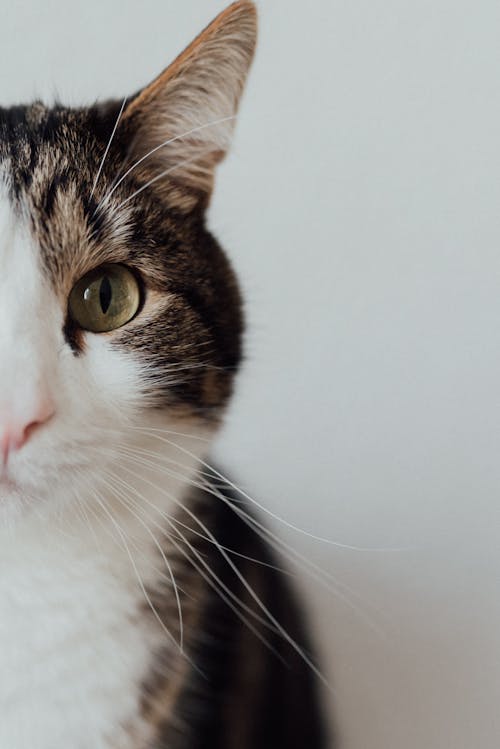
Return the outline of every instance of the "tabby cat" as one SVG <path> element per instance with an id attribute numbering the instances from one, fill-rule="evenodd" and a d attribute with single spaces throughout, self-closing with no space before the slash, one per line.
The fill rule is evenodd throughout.
<path id="1" fill-rule="evenodd" d="M 0 749 L 289 749 L 325 746 L 313 662 L 295 599 L 267 541 L 266 531 L 242 497 L 206 461 L 211 439 L 219 428 L 241 358 L 242 313 L 239 290 L 230 264 L 204 223 L 216 166 L 229 148 L 236 112 L 256 43 L 256 9 L 251 1 L 231 4 L 154 82 L 124 101 L 111 101 L 85 108 L 47 107 L 40 103 L 0 109 L 0 619 Z"/>

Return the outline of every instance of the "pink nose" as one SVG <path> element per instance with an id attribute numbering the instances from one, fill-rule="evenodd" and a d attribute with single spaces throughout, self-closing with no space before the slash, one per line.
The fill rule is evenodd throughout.
<path id="1" fill-rule="evenodd" d="M 35 409 L 28 420 L 14 417 L 5 420 L 4 424 L 0 424 L 0 445 L 3 458 L 3 464 L 6 465 L 10 451 L 20 450 L 28 441 L 34 433 L 38 431 L 51 419 L 54 414 L 54 409 L 51 401 L 43 401 Z"/>

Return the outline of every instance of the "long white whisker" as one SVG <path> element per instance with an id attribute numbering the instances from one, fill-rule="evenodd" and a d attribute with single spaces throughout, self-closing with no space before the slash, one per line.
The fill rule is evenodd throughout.
<path id="1" fill-rule="evenodd" d="M 288 528 L 317 541 L 343 549 L 360 552 L 399 552 L 407 550 L 403 548 L 377 548 L 361 547 L 338 542 L 310 533 L 287 521 L 264 506 L 241 489 L 228 478 L 204 460 L 187 449 L 164 437 L 157 435 L 158 439 L 176 448 L 191 457 L 196 459 L 210 471 L 234 490 L 269 516 L 281 523 Z"/>
<path id="2" fill-rule="evenodd" d="M 161 179 L 180 168 L 196 162 L 199 158 L 200 154 L 195 155 L 197 156 L 179 162 L 173 166 L 164 170 L 151 179 L 118 204 L 118 206 L 112 211 L 114 213 L 120 210 L 123 206 L 149 187 Z"/>
<path id="3" fill-rule="evenodd" d="M 361 617 L 370 628 L 383 640 L 387 640 L 387 635 L 375 622 L 370 616 L 338 588 L 340 587 L 359 600 L 362 600 L 360 594 L 344 583 L 323 570 L 296 550 L 241 508 L 236 506 L 218 490 L 214 489 L 211 484 L 202 480 L 205 485 L 204 490 L 221 500 L 241 518 L 243 522 L 268 544 L 275 549 L 291 563 L 297 565 L 302 564 L 304 572 L 321 585 L 334 596 L 345 602 L 355 613 Z M 381 612 L 377 609 L 379 616 Z"/>
<path id="4" fill-rule="evenodd" d="M 151 537 L 163 560 L 167 569 L 172 583 L 178 611 L 179 625 L 179 649 L 181 653 L 183 653 L 184 643 L 184 631 L 182 610 L 179 592 L 171 566 L 161 546 L 147 524 L 138 516 L 130 510 L 129 510 L 140 523 Z M 113 489 L 109 482 L 103 479 L 104 483 L 113 491 L 114 496 L 120 499 L 120 496 Z"/>
<path id="5" fill-rule="evenodd" d="M 141 448 L 136 448 L 129 445 L 121 445 L 116 446 L 116 450 L 125 457 L 133 455 L 137 458 L 144 458 L 144 465 L 148 465 L 151 467 L 157 467 L 161 464 L 157 461 L 165 462 L 186 471 L 190 471 L 190 467 L 164 454 L 158 453 L 154 451 Z M 213 474 L 200 468 L 196 473 L 209 479 L 212 478 Z M 175 474 L 175 477 L 180 477 L 184 480 L 186 476 L 183 474 Z M 151 459 L 146 462 L 146 458 Z"/>
<path id="6" fill-rule="evenodd" d="M 107 535 L 118 545 L 123 548 L 119 543 L 119 539 L 110 531 L 98 514 L 89 504 L 86 509 L 90 511 L 93 516 Z M 151 568 L 164 582 L 173 587 L 171 577 L 161 570 L 156 567 L 156 565 L 151 565 Z M 141 555 L 144 560 L 144 555 L 135 543 L 129 538 L 129 543 L 133 548 L 135 553 Z M 188 592 L 184 590 L 181 586 L 177 585 L 178 590 L 187 598 L 192 598 Z M 105 554 L 101 551 L 102 556 L 105 558 Z M 100 544 L 98 545 L 102 548 Z"/>
<path id="7" fill-rule="evenodd" d="M 255 592 L 252 587 L 241 573 L 225 551 L 219 547 L 220 553 L 249 594 L 268 619 L 279 631 L 281 636 L 304 661 L 328 689 L 332 690 L 330 683 L 305 652 L 283 627 Z M 217 543 L 216 539 L 206 525 L 200 521 L 186 506 L 181 507 L 190 514 L 207 534 Z M 166 493 L 163 488 L 148 480 L 143 477 L 141 479 L 157 490 Z M 125 465 L 121 467 L 134 475 Z M 180 504 L 174 497 L 170 495 L 171 499 L 178 504 Z"/>
<path id="8" fill-rule="evenodd" d="M 212 126 L 215 126 L 235 119 L 235 115 L 234 115 L 212 121 L 196 127 L 177 136 L 170 138 L 152 149 L 147 153 L 136 161 L 120 178 L 99 204 L 95 211 L 103 208 L 108 202 L 114 192 L 128 175 L 138 166 L 153 154 L 173 143 Z"/>
<path id="9" fill-rule="evenodd" d="M 245 521 L 264 541 L 269 542 L 281 553 L 283 547 L 300 559 L 307 566 L 305 571 L 323 584 L 322 575 L 333 583 L 339 585 L 343 584 L 306 558 L 302 556 L 265 526 L 257 521 L 254 517 L 235 505 L 234 500 L 230 500 L 218 490 L 216 486 L 211 480 L 207 481 L 205 475 L 209 478 L 214 474 L 207 474 L 203 471 L 199 471 L 197 475 L 201 475 L 200 483 L 183 473 L 161 466 L 162 470 L 171 477 L 185 481 L 196 488 L 201 489 L 223 501 Z M 158 469 L 159 463 L 150 460 L 146 460 L 138 455 L 134 458 L 135 453 L 143 452 L 127 446 L 117 446 L 117 452 L 123 454 L 127 459 L 131 459 L 140 465 L 146 466 Z M 168 457 L 151 453 L 153 455 L 175 465 L 187 471 L 188 467 Z M 260 560 L 250 558 L 250 560 L 260 564 Z M 317 575 L 311 572 L 307 567 L 314 569 Z M 237 553 L 233 549 L 225 549 L 232 553 Z M 346 586 L 345 586 L 354 596 L 355 592 Z"/>
<path id="10" fill-rule="evenodd" d="M 115 478 L 119 482 L 130 491 L 131 490 L 143 501 L 160 515 L 169 525 L 172 529 L 188 546 L 192 552 L 196 554 L 200 561 L 209 573 L 226 592 L 231 597 L 243 608 L 265 626 L 274 630 L 267 621 L 254 612 L 238 599 L 232 591 L 225 585 L 211 568 L 207 564 L 195 548 L 174 524 L 174 520 L 147 499 L 143 495 L 122 479 L 114 474 Z M 179 502 L 176 503 L 191 516 L 200 527 L 204 527 L 200 520 L 187 508 Z M 219 550 L 222 548 L 218 543 L 214 536 L 210 540 Z M 165 490 L 163 493 L 170 499 L 175 500 L 172 495 Z M 160 525 L 150 518 L 157 528 L 162 529 Z M 134 477 L 137 476 L 132 470 L 127 471 Z M 168 536 L 172 542 L 172 536 Z"/>
<path id="11" fill-rule="evenodd" d="M 103 557 L 103 552 L 100 544 L 97 535 L 93 526 L 85 505 L 85 500 L 81 499 L 79 492 L 77 492 L 75 487 L 75 495 L 77 499 L 78 505 L 80 506 L 83 516 L 86 521 L 88 527 L 95 542 L 97 548 Z M 78 471 L 81 481 L 82 477 L 80 470 Z"/>
<path id="12" fill-rule="evenodd" d="M 102 159 L 100 163 L 98 171 L 95 178 L 90 196 L 92 198 L 98 183 L 104 164 L 117 129 L 128 97 L 125 97 L 122 103 L 120 110 L 110 137 Z"/>
<path id="13" fill-rule="evenodd" d="M 159 464 L 151 460 L 144 460 L 141 456 L 146 455 L 150 457 L 162 458 L 171 463 L 187 470 L 189 468 L 166 456 L 160 456 L 151 451 L 141 450 L 133 448 L 119 447 L 118 451 L 123 452 L 124 456 L 140 465 L 148 466 L 157 469 Z M 218 546 L 233 555 L 251 562 L 273 570 L 288 576 L 296 576 L 292 572 L 283 568 L 278 566 L 241 553 L 234 549 L 218 543 Z M 213 543 L 210 538 L 182 522 L 177 518 L 173 516 L 171 521 L 206 541 Z M 175 472 L 168 472 L 175 478 L 180 477 L 184 480 L 186 477 Z M 203 488 L 201 485 L 194 482 L 189 482 L 198 488 Z"/>
<path id="14" fill-rule="evenodd" d="M 178 529 L 174 528 L 175 533 L 195 556 L 207 571 L 208 575 L 204 572 L 180 545 L 175 540 L 172 535 L 168 534 L 169 540 L 175 547 L 188 561 L 202 577 L 253 633 L 279 658 L 283 660 L 277 652 L 266 639 L 252 624 L 231 601 L 231 598 L 239 606 L 264 626 L 275 631 L 274 627 L 246 605 L 230 590 L 210 567 L 196 549 Z M 144 496 L 126 482 L 120 481 L 125 486 L 153 508 L 171 525 L 169 518 L 156 507 L 145 500 Z M 160 530 L 161 526 L 148 515 L 145 516 Z M 127 501 L 122 494 L 119 499 L 122 503 Z M 135 507 L 145 512 L 135 501 Z M 129 495 L 129 501 L 133 501 Z"/>
<path id="15" fill-rule="evenodd" d="M 378 627 L 374 620 L 345 594 L 340 591 L 339 587 L 355 598 L 361 599 L 360 595 L 350 587 L 334 577 L 302 555 L 262 524 L 254 517 L 237 506 L 216 488 L 212 482 L 202 478 L 200 483 L 182 474 L 162 466 L 162 470 L 168 475 L 187 482 L 196 488 L 202 489 L 225 503 L 232 511 L 236 513 L 247 526 L 281 555 L 294 565 L 302 565 L 301 570 L 321 585 L 329 592 L 343 601 L 382 639 L 386 639 L 386 633 Z M 129 451 L 127 458 L 139 464 L 157 469 L 160 464 L 147 460 L 134 458 Z M 234 550 L 223 547 L 230 553 Z M 260 560 L 250 559 L 260 564 Z M 377 608 L 377 614 L 382 614 Z M 177 465 L 185 468 L 181 463 Z"/>
<path id="16" fill-rule="evenodd" d="M 200 483 L 191 481 L 192 485 L 205 491 L 221 501 L 240 517 L 242 521 L 266 543 L 276 550 L 279 555 L 284 555 L 288 562 L 297 565 L 303 565 L 302 570 L 334 596 L 342 600 L 382 639 L 387 640 L 386 634 L 367 613 L 355 603 L 344 593 L 338 587 L 342 588 L 350 595 L 361 600 L 360 595 L 346 584 L 329 574 L 297 551 L 241 507 L 237 506 L 213 485 L 211 481 L 201 476 Z M 170 475 L 179 476 L 168 469 Z"/>
<path id="17" fill-rule="evenodd" d="M 131 564 L 142 592 L 153 614 L 163 630 L 169 638 L 173 641 L 176 646 L 178 645 L 175 638 L 165 625 L 150 598 L 136 564 L 128 546 L 124 532 L 114 518 L 98 495 L 94 492 L 95 498 L 101 508 L 109 518 L 122 540 L 123 545 Z"/>
<path id="18" fill-rule="evenodd" d="M 206 481 L 204 476 L 200 477 L 200 481 L 195 481 L 185 473 L 188 467 L 162 454 L 155 453 L 117 444 L 116 450 L 128 460 L 132 460 L 139 465 L 155 469 L 159 468 L 168 475 L 186 482 L 194 487 L 207 492 L 226 504 L 250 529 L 281 556 L 285 557 L 290 564 L 299 568 L 302 574 L 306 574 L 318 583 L 334 596 L 340 599 L 350 608 L 382 639 L 388 638 L 386 632 L 379 627 L 374 620 L 366 611 L 351 600 L 350 595 L 365 603 L 360 594 L 345 583 L 333 576 L 304 556 L 262 524 L 252 515 L 246 512 L 233 498 L 229 499 L 217 488 L 213 481 L 213 473 L 207 473 L 211 480 Z M 181 468 L 185 472 L 179 473 L 159 464 L 158 459 L 164 460 Z M 156 462 L 139 457 L 147 452 L 158 460 Z M 240 556 L 235 550 L 223 546 L 225 551 Z M 250 557 L 249 561 L 262 564 L 261 560 Z M 386 618 L 377 607 L 373 607 L 377 614 Z M 178 523 L 177 518 L 171 518 L 173 522 Z M 345 589 L 345 595 L 339 588 Z M 162 429 L 167 433 L 172 430 Z M 203 470 L 196 474 L 204 474 Z"/>

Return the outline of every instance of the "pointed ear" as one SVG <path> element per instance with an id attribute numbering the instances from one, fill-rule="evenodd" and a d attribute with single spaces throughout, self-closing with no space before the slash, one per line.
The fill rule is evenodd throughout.
<path id="1" fill-rule="evenodd" d="M 172 64 L 130 102 L 123 113 L 122 124 L 129 140 L 129 152 L 132 162 L 142 159 L 135 174 L 145 180 L 153 180 L 180 209 L 190 210 L 199 203 L 207 204 L 212 190 L 215 165 L 225 156 L 230 144 L 240 99 L 255 49 L 257 25 L 255 4 L 245 1 L 234 3 L 219 15 Z"/>

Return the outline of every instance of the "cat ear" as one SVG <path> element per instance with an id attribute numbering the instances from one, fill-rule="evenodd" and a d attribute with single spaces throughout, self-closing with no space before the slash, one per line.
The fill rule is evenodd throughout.
<path id="1" fill-rule="evenodd" d="M 230 144 L 240 99 L 255 49 L 257 26 L 256 8 L 252 2 L 235 2 L 219 15 L 172 64 L 130 102 L 123 113 L 122 122 L 130 142 L 129 151 L 132 161 L 143 160 L 138 166 L 142 178 L 153 180 L 179 207 L 189 210 L 199 203 L 207 204 L 213 185 L 214 168 L 226 154 Z"/>

